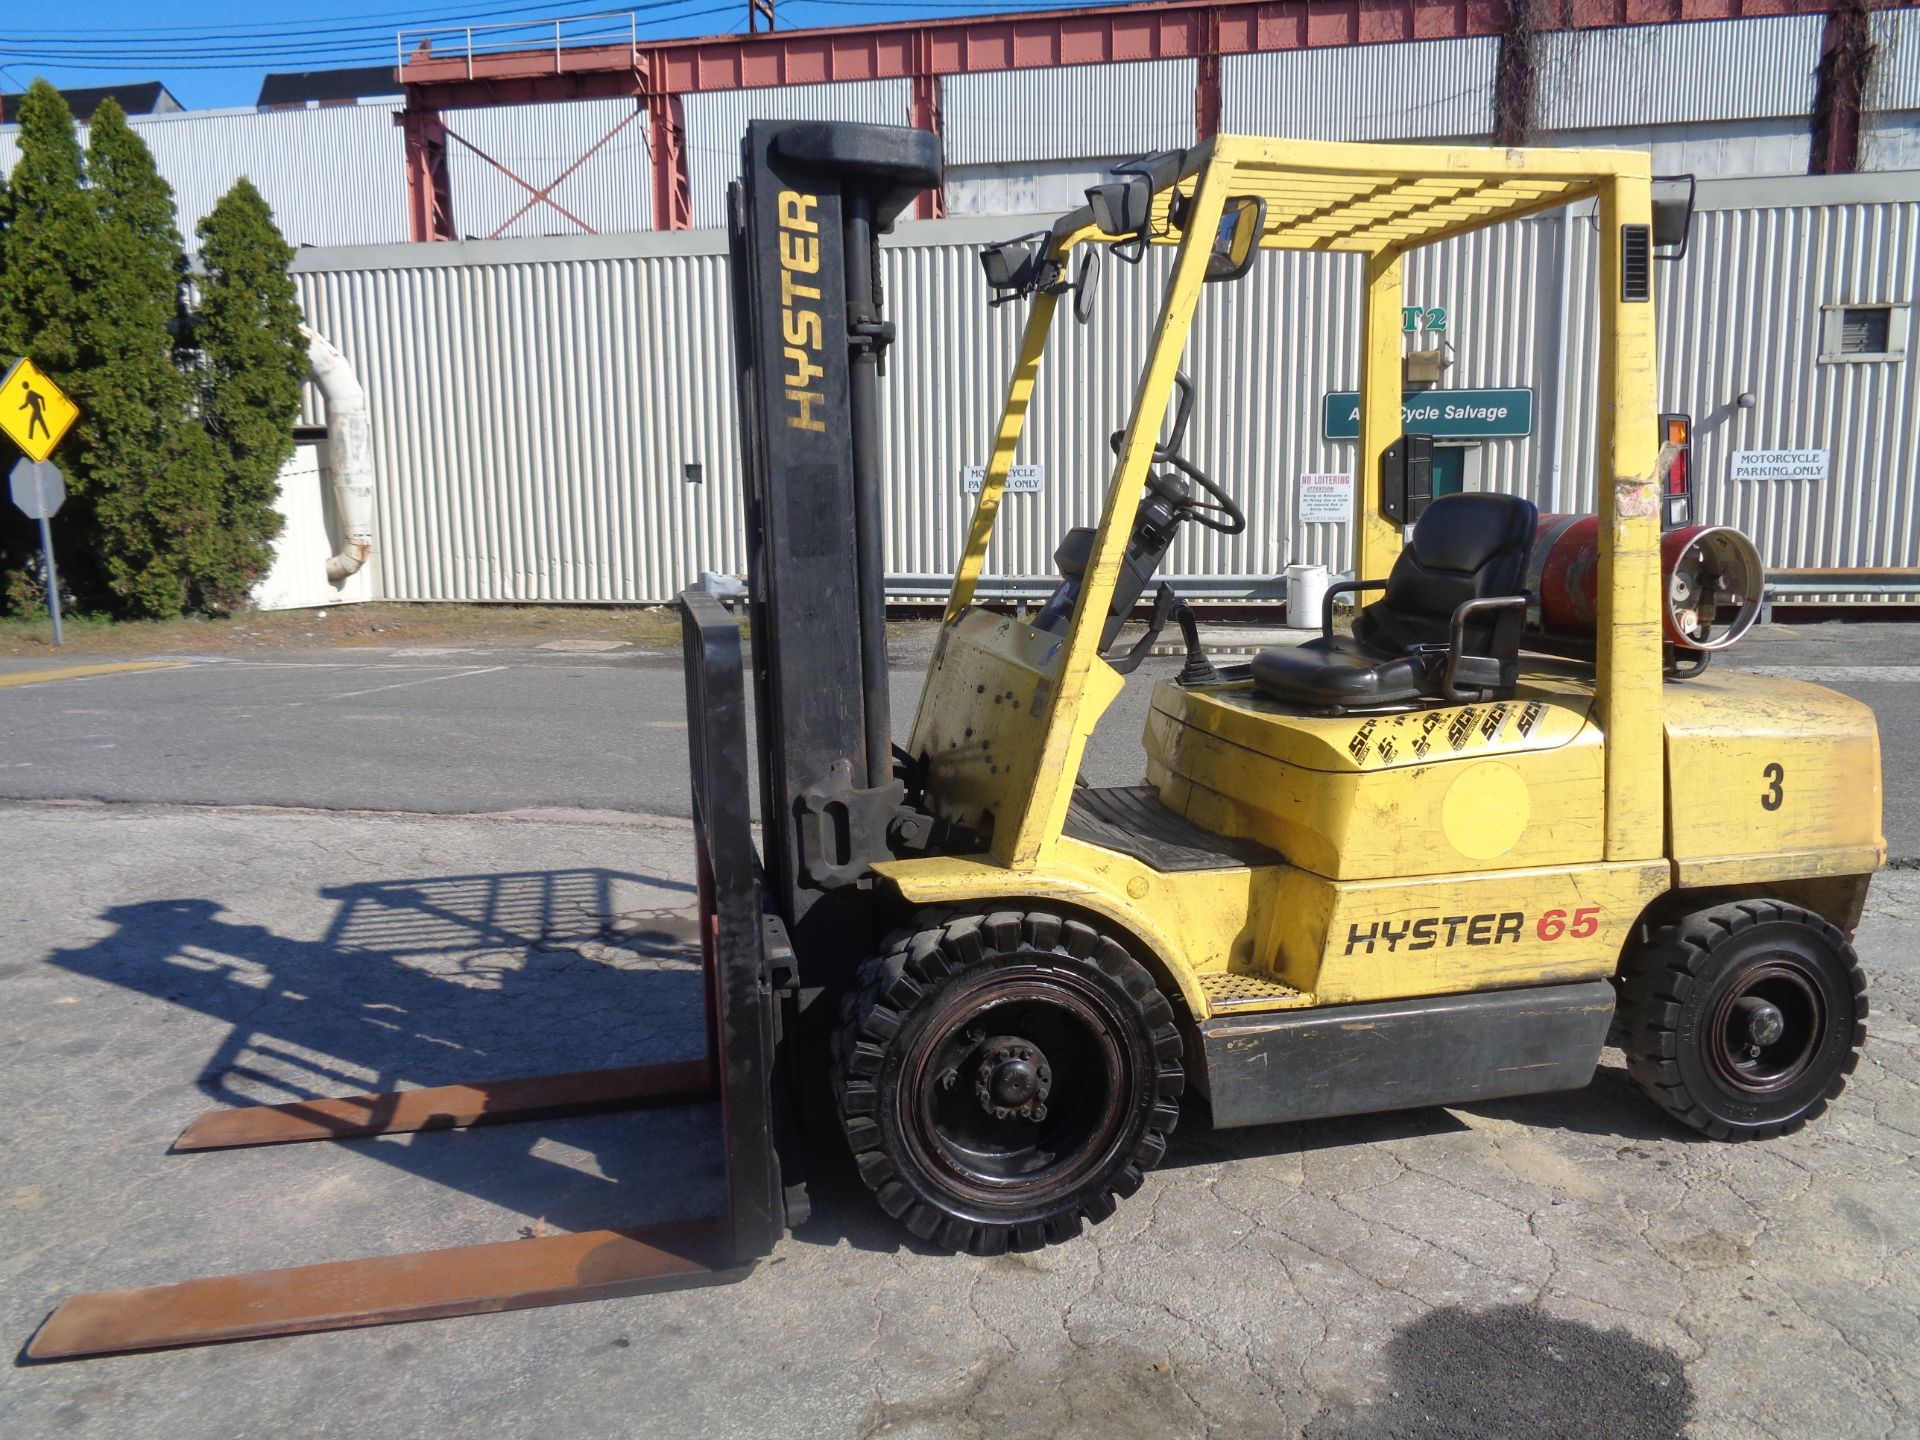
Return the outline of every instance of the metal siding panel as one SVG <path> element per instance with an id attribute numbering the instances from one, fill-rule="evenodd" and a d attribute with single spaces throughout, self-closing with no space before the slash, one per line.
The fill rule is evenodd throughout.
<path id="1" fill-rule="evenodd" d="M 1914 299 L 1920 235 L 1920 201 L 1909 203 L 1705 211 L 1698 216 L 1688 259 L 1661 269 L 1661 404 L 1695 416 L 1696 513 L 1703 522 L 1730 524 L 1752 536 L 1767 567 L 1906 566 L 1920 565 L 1920 517 L 1912 471 L 1920 448 L 1920 368 L 1912 363 L 1819 364 L 1822 304 L 1873 298 Z M 1831 451 L 1831 476 L 1822 482 L 1734 482 L 1728 477 L 1734 450 L 1821 447 Z M 1756 397 L 1751 409 L 1734 403 L 1743 391 Z"/>
<path id="2" fill-rule="evenodd" d="M 1824 17 L 1811 15 L 1545 32 L 1538 39 L 1540 127 L 1549 130 L 1807 115 L 1812 108 Z"/>
<path id="3" fill-rule="evenodd" d="M 1404 266 L 1404 303 L 1447 310 L 1447 330 L 1409 336 L 1407 349 L 1450 347 L 1453 362 L 1443 381 L 1445 388 L 1531 387 L 1536 391 L 1535 426 L 1539 429 L 1543 395 L 1554 387 L 1550 366 L 1558 312 L 1544 303 L 1558 273 L 1557 231 L 1539 220 L 1527 220 L 1482 231 L 1410 253 Z M 1486 441 L 1477 446 L 1481 489 L 1533 496 L 1541 492 L 1536 437 Z"/>
<path id="4" fill-rule="evenodd" d="M 694 226 L 715 228 L 725 224 L 725 187 L 739 172 L 740 145 L 749 119 L 792 119 L 841 120 L 900 125 L 908 123 L 911 113 L 911 82 L 902 78 L 690 94 L 682 99 Z"/>
<path id="5" fill-rule="evenodd" d="M 1024 161 L 1129 157 L 1157 150 L 1190 146 L 1195 140 L 1194 101 L 1196 62 L 1189 58 L 942 76 L 942 122 L 946 160 L 954 166 Z"/>
<path id="6" fill-rule="evenodd" d="M 597 233 L 643 230 L 651 226 L 650 165 L 645 114 L 630 100 L 610 99 L 451 111 L 445 118 L 450 129 L 535 188 L 552 186 L 551 198 Z M 581 228 L 549 204 L 536 202 L 528 189 L 456 140 L 449 146 L 449 171 L 458 231 L 463 235 L 493 237 L 497 226 L 505 237 L 578 234 Z M 564 179 L 558 178 L 625 120 L 625 125 Z M 403 185 L 405 176 L 395 173 L 393 184 Z"/>
<path id="7" fill-rule="evenodd" d="M 294 245 L 336 245 L 402 242 L 408 238 L 403 136 L 393 121 L 394 106 L 382 104 L 295 111 L 200 112 L 133 118 L 130 123 L 153 152 L 157 168 L 175 192 L 179 228 L 194 249 L 194 227 L 239 177 L 246 176 L 267 201 L 285 238 Z"/>
<path id="8" fill-rule="evenodd" d="M 420 263 L 429 247 L 394 247 L 394 263 L 328 270 L 310 253 L 297 276 L 308 315 L 356 364 L 374 411 L 379 541 L 392 598 L 662 602 L 702 570 L 744 568 L 725 261 L 717 236 L 634 236 L 611 242 L 558 240 L 500 263 Z M 1687 261 L 1658 267 L 1662 406 L 1695 414 L 1700 518 L 1749 529 L 1770 565 L 1920 565 L 1920 520 L 1910 471 L 1920 447 L 1920 365 L 1816 365 L 1821 302 L 1916 295 L 1920 195 L 1909 202 L 1701 210 Z M 1297 474 L 1352 469 L 1354 445 L 1320 438 L 1321 395 L 1358 383 L 1359 264 L 1350 257 L 1272 253 L 1238 286 L 1209 287 L 1187 360 L 1200 391 L 1189 455 L 1243 498 L 1251 523 L 1243 537 L 1183 534 L 1166 575 L 1276 579 L 1285 563 L 1349 564 L 1349 528 L 1296 522 Z M 1537 392 L 1535 437 L 1483 444 L 1481 483 L 1569 511 L 1592 511 L 1596 500 L 1597 247 L 1590 213 L 1491 229 L 1408 258 L 1407 302 L 1448 307 L 1454 387 L 1532 384 Z M 883 390 L 888 495 L 886 564 L 896 595 L 943 592 L 972 511 L 959 469 L 984 461 L 1025 312 L 1017 305 L 989 311 L 977 262 L 977 222 L 906 225 L 884 251 L 889 301 L 901 334 Z M 1082 335 L 1069 317 L 1043 369 L 1020 459 L 1047 466 L 1044 493 L 1008 497 L 987 574 L 1046 582 L 1060 535 L 1095 518 L 1112 463 L 1106 436 L 1123 421 L 1158 313 L 1169 253 L 1158 249 L 1138 267 L 1107 264 L 1092 326 Z M 1805 446 L 1833 449 L 1830 482 L 1734 487 L 1726 479 L 1732 449 Z M 703 465 L 704 485 L 681 478 L 688 461 Z M 1742 389 L 1759 397 L 1752 411 L 1733 405 Z"/>
<path id="9" fill-rule="evenodd" d="M 129 121 L 153 153 L 157 169 L 174 192 L 178 224 L 189 250 L 198 249 L 194 228 L 239 177 L 246 176 L 267 201 L 284 236 L 295 245 L 323 246 L 403 242 L 408 239 L 403 138 L 393 121 L 394 105 L 373 104 L 294 111 L 204 111 L 133 117 Z M 0 177 L 9 174 L 17 154 L 16 126 L 0 127 Z M 88 133 L 83 125 L 78 133 L 84 146 Z"/>
<path id="10" fill-rule="evenodd" d="M 1807 174 L 1811 152 L 1811 134 L 1806 116 L 1725 121 L 1698 121 L 1681 124 L 1609 128 L 1589 131 L 1563 130 L 1547 132 L 1541 139 L 1552 146 L 1578 148 L 1633 148 L 1648 151 L 1654 174 L 1692 174 L 1701 179 L 1737 178 Z"/>
<path id="11" fill-rule="evenodd" d="M 304 272 L 298 275 L 306 314 L 349 356 L 368 391 L 374 422 L 378 544 L 386 560 L 387 596 L 397 600 L 662 601 L 706 568 L 739 569 L 745 564 L 734 438 L 732 371 L 723 256 L 710 253 L 533 263 Z M 680 477 L 685 460 L 704 462 L 705 484 L 691 486 Z"/>
<path id="12" fill-rule="evenodd" d="M 1230 56 L 1222 60 L 1222 126 L 1230 132 L 1348 141 L 1479 137 L 1492 131 L 1492 97 L 1499 42 L 1494 36 L 1465 39 L 1379 43 Z"/>
<path id="13" fill-rule="evenodd" d="M 1883 111 L 1920 109 L 1920 9 L 1881 10 L 1872 16 L 1875 42 L 1878 48 L 1868 104 L 1869 109 Z"/>

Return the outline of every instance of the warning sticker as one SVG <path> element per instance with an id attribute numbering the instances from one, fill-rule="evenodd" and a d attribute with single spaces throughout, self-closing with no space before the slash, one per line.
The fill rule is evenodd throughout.
<path id="1" fill-rule="evenodd" d="M 1352 476 L 1344 473 L 1326 474 L 1303 474 L 1299 476 L 1298 499 L 1298 519 L 1305 523 L 1337 523 L 1351 520 L 1353 511 L 1352 493 L 1353 485 Z"/>

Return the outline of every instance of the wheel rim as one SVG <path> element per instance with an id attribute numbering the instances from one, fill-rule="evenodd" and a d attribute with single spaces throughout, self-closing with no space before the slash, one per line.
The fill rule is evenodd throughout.
<path id="1" fill-rule="evenodd" d="M 1817 977 L 1801 962 L 1783 957 L 1758 964 L 1740 973 L 1716 1000 L 1708 1033 L 1709 1058 L 1719 1078 L 1733 1089 L 1750 1094 L 1771 1094 L 1791 1086 L 1809 1070 L 1819 1052 L 1826 1026 L 1827 1008 Z"/>
<path id="2" fill-rule="evenodd" d="M 972 1204 L 996 1210 L 1033 1209 L 1070 1194 L 1109 1159 L 1124 1133 L 1135 1071 L 1116 1037 L 1121 1019 L 1100 992 L 1068 975 L 1005 979 L 956 999 L 931 1018 L 905 1054 L 899 1119 L 908 1150 L 924 1170 Z"/>

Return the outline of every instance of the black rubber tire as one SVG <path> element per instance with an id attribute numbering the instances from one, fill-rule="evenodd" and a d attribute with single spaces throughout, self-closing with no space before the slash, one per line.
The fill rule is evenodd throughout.
<path id="1" fill-rule="evenodd" d="M 1715 1140 L 1765 1139 L 1793 1132 L 1825 1111 L 1856 1067 L 1868 1012 L 1865 977 L 1847 937 L 1827 920 L 1798 906 L 1771 900 L 1741 900 L 1704 909 L 1660 928 L 1627 952 L 1620 974 L 1620 1037 L 1630 1073 L 1657 1105 Z M 1744 996 L 1778 999 L 1786 1021 L 1781 1041 L 1744 1059 L 1736 1053 L 1750 1041 L 1735 1041 L 1735 1004 Z"/>
<path id="2" fill-rule="evenodd" d="M 992 1255 L 1065 1241 L 1114 1213 L 1118 1199 L 1134 1193 L 1164 1154 L 1183 1088 L 1182 1046 L 1171 1007 L 1148 973 L 1123 947 L 1085 924 L 1046 912 L 1005 912 L 926 918 L 863 965 L 842 1002 L 834 1037 L 834 1084 L 841 1121 L 860 1175 L 885 1210 L 918 1237 L 957 1252 Z M 1057 995 L 1062 1038 L 1078 1060 L 1056 1078 L 1053 1123 L 968 1114 L 959 1123 L 992 1132 L 988 1139 L 960 1143 L 936 1116 L 966 1112 L 972 1085 L 957 1096 L 944 1059 L 973 1044 L 981 1015 L 990 1009 L 1009 1020 L 1028 1015 L 1028 1030 L 1043 1028 L 1055 1014 L 1048 997 Z M 982 1146 L 1030 1143 L 1041 1158 L 1017 1176 L 982 1177 L 993 1163 L 1023 1168 L 1017 1157 L 990 1156 Z M 1075 1138 L 1076 1122 L 1090 1116 L 1090 1134 Z M 1053 1177 L 1037 1186 L 1023 1176 L 1038 1172 Z M 977 1067 L 984 1086 L 989 1061 Z M 1063 1141 L 1057 1152 L 1041 1141 Z"/>

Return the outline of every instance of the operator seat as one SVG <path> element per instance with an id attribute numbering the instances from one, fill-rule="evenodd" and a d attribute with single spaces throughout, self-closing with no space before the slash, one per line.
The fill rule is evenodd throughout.
<path id="1" fill-rule="evenodd" d="M 1386 588 L 1384 597 L 1359 611 L 1350 637 L 1331 633 L 1331 591 L 1320 636 L 1300 646 L 1260 650 L 1250 665 L 1256 690 L 1269 697 L 1318 710 L 1355 710 L 1402 705 L 1426 699 L 1460 702 L 1511 698 L 1517 678 L 1519 634 L 1526 604 L 1523 583 L 1537 519 L 1536 507 L 1524 498 L 1496 493 L 1463 493 L 1436 498 L 1424 511 L 1386 581 L 1352 583 L 1335 589 Z"/>

